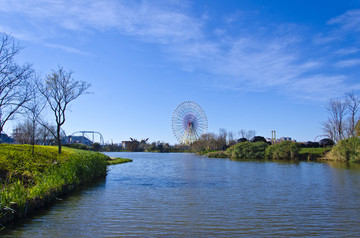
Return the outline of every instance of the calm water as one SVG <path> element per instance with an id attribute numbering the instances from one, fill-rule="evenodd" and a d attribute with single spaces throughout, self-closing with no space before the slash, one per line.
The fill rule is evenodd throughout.
<path id="1" fill-rule="evenodd" d="M 345 165 L 305 162 L 295 164 L 271 162 L 240 162 L 223 159 L 211 159 L 190 154 L 122 153 L 111 153 L 111 156 L 119 156 L 134 159 L 132 163 L 110 166 L 107 177 L 85 188 L 80 189 L 44 212 L 27 220 L 19 226 L 3 231 L 0 235 L 7 237 L 115 237 L 123 236 L 130 237 L 161 237 L 176 236 L 180 237 L 269 236 L 332 236 L 336 237 L 351 236 L 360 236 L 360 170 L 357 166 L 349 168 Z"/>

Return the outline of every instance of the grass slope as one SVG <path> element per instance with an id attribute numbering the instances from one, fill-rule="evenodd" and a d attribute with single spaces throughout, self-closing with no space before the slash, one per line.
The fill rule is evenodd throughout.
<path id="1" fill-rule="evenodd" d="M 29 209 L 28 205 L 35 200 L 42 200 L 52 196 L 58 195 L 70 187 L 73 187 L 79 184 L 91 181 L 93 178 L 106 175 L 106 169 L 108 156 L 99 153 L 68 148 L 63 148 L 61 155 L 57 155 L 57 147 L 51 146 L 36 146 L 33 154 L 31 145 L 18 145 L 0 144 L 0 171 L 1 197 L 0 203 L 1 207 L 0 214 L 0 219 L 6 212 L 6 208 L 11 207 L 15 202 L 17 217 L 25 216 Z"/>
<path id="2" fill-rule="evenodd" d="M 122 158 L 116 158 L 110 157 L 107 161 L 107 165 L 112 165 L 124 163 L 130 162 L 134 161 L 132 159 Z"/>

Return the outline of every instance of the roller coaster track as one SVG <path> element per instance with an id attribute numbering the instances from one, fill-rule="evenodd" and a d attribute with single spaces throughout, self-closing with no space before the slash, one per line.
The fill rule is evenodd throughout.
<path id="1" fill-rule="evenodd" d="M 104 140 L 102 134 L 98 132 L 94 131 L 78 131 L 71 134 L 71 136 L 73 136 L 77 134 L 81 134 L 84 137 L 88 139 L 94 143 L 95 135 L 95 134 L 99 135 L 100 141 L 100 145 L 104 145 Z M 88 137 L 90 136 L 88 135 L 92 135 L 92 139 Z"/>

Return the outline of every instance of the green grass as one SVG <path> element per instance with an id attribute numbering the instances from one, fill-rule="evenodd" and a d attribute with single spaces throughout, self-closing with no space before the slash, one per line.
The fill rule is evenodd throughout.
<path id="1" fill-rule="evenodd" d="M 108 156 L 99 153 L 68 148 L 63 148 L 61 155 L 57 154 L 57 147 L 53 146 L 35 146 L 35 153 L 32 155 L 31 145 L 16 145 L 0 144 L 0 175 L 1 193 L 0 202 L 1 208 L 10 206 L 11 201 L 17 203 L 20 214 L 24 213 L 26 202 L 33 199 L 37 198 L 41 199 L 52 194 L 61 194 L 62 190 L 67 186 L 74 186 L 91 181 L 93 178 L 105 175 Z"/>
<path id="2" fill-rule="evenodd" d="M 332 150 L 328 147 L 326 148 L 301 148 L 299 152 L 299 155 L 300 159 L 307 160 L 314 160 L 319 159 L 325 156 L 325 154 Z"/>
<path id="3" fill-rule="evenodd" d="M 132 159 L 122 158 L 115 158 L 111 157 L 111 158 L 107 160 L 107 165 L 112 165 L 124 163 L 130 162 L 134 161 Z"/>

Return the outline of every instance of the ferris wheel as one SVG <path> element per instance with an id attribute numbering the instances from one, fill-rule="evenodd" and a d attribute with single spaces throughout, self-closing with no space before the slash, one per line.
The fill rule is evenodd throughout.
<path id="1" fill-rule="evenodd" d="M 200 138 L 201 135 L 207 132 L 208 122 L 207 124 L 207 119 L 206 115 L 201 106 L 194 102 L 190 101 L 186 101 L 178 105 L 173 114 L 172 119 L 172 127 L 174 134 L 178 141 L 182 144 L 189 144 Z"/>

